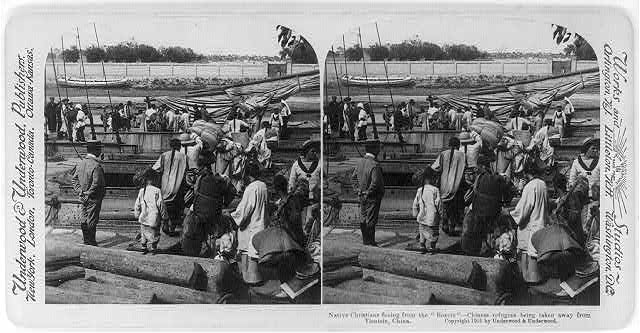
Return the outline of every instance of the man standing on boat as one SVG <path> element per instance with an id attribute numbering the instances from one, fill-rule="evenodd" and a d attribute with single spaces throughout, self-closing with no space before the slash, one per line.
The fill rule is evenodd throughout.
<path id="1" fill-rule="evenodd" d="M 280 115 L 282 118 L 282 125 L 280 137 L 284 139 L 288 139 L 289 135 L 288 130 L 288 123 L 290 119 L 292 113 L 290 108 L 286 100 L 282 99 L 281 102 L 281 110 Z"/>
<path id="2" fill-rule="evenodd" d="M 51 134 L 56 132 L 57 123 L 57 119 L 56 115 L 57 111 L 57 105 L 55 102 L 55 98 L 51 96 L 49 101 L 45 106 L 45 118 L 47 126 L 48 132 L 47 134 Z"/>
<path id="3" fill-rule="evenodd" d="M 383 175 L 382 170 L 376 158 L 380 151 L 380 142 L 376 140 L 374 141 L 368 141 L 365 146 L 365 156 L 358 162 L 352 175 L 352 183 L 359 198 L 360 203 L 361 221 L 360 226 L 364 245 L 377 246 L 375 239 L 375 228 L 377 224 L 381 202 L 385 192 Z"/>
<path id="4" fill-rule="evenodd" d="M 89 245 L 97 246 L 96 237 L 96 229 L 101 208 L 102 201 L 106 193 L 104 171 L 100 164 L 101 146 L 101 141 L 89 141 L 87 144 L 87 156 L 77 164 L 72 171 L 72 183 L 76 192 L 79 194 L 79 198 L 81 205 L 83 220 L 81 227 L 84 244 Z"/>
<path id="5" fill-rule="evenodd" d="M 357 107 L 358 111 L 358 121 L 357 125 L 358 131 L 358 141 L 363 141 L 367 139 L 367 136 L 366 131 L 368 123 L 369 115 L 365 109 L 364 104 L 362 103 L 358 103 Z"/>

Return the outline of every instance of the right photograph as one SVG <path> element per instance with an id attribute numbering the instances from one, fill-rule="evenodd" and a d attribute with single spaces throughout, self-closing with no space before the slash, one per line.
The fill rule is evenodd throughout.
<path id="1" fill-rule="evenodd" d="M 337 37 L 326 57 L 324 70 L 323 123 L 323 304 L 555 305 L 599 305 L 600 193 L 600 78 L 597 58 L 586 37 L 562 24 L 465 16 L 435 16 L 419 21 L 380 21 L 356 27 Z"/>

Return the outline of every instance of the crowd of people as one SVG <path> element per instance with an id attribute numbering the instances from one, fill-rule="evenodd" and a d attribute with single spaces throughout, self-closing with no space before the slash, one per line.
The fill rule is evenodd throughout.
<path id="1" fill-rule="evenodd" d="M 467 124 L 463 112 L 455 111 L 462 119 L 458 135 L 450 138 L 447 148 L 438 154 L 434 162 L 413 175 L 412 180 L 417 189 L 412 205 L 412 212 L 418 225 L 418 243 L 407 248 L 425 253 L 446 250 L 472 256 L 488 256 L 506 260 L 518 266 L 524 280 L 529 283 L 537 283 L 550 276 L 564 278 L 578 271 L 593 270 L 599 259 L 599 138 L 586 139 L 579 154 L 563 172 L 554 157 L 554 140 L 561 137 L 573 114 L 573 106 L 566 99 L 562 106 L 553 111 L 553 119 L 544 119 L 544 110 L 534 113 L 526 113 L 519 107 L 515 108 L 503 129 L 505 133 L 496 144 L 482 136 L 477 124 L 490 124 L 500 126 L 488 106 L 482 106 Z M 384 175 L 376 157 L 380 150 L 380 141 L 367 141 L 365 147 L 366 153 L 357 164 L 352 176 L 352 182 L 361 204 L 361 229 L 364 244 L 376 246 L 375 232 L 380 206 L 384 196 Z M 440 231 L 452 236 L 460 236 L 459 250 L 438 248 Z M 429 118 L 431 124 L 440 125 L 441 117 Z M 533 114 L 539 119 L 526 119 Z"/>
<path id="2" fill-rule="evenodd" d="M 387 130 L 395 131 L 398 135 L 400 142 L 404 141 L 402 132 L 409 131 L 416 129 L 427 131 L 436 130 L 467 130 L 477 116 L 493 121 L 497 120 L 496 116 L 488 104 L 477 104 L 473 107 L 460 105 L 454 105 L 448 102 L 438 102 L 432 96 L 428 96 L 424 105 L 417 106 L 415 99 L 411 99 L 407 102 L 403 101 L 397 106 L 389 105 L 384 105 L 383 119 Z M 363 103 L 356 103 L 349 96 L 338 102 L 336 95 L 332 97 L 326 108 L 326 134 L 333 137 L 346 138 L 356 141 L 367 140 L 367 126 L 374 123 L 370 105 Z M 537 110 L 518 105 L 513 108 L 510 118 L 505 127 L 508 132 L 523 130 L 528 131 L 535 134 L 544 127 L 552 127 L 552 133 L 557 133 L 562 137 L 566 137 L 566 130 L 570 123 L 575 111 L 573 105 L 569 99 L 565 97 L 561 105 L 556 107 L 552 111 L 552 116 L 545 124 L 544 119 L 547 110 L 543 108 Z"/>
<path id="3" fill-rule="evenodd" d="M 312 265 L 317 268 L 320 256 L 320 187 L 320 141 L 308 141 L 303 144 L 299 158 L 292 163 L 287 178 L 282 172 L 275 175 L 272 190 L 268 190 L 266 175 L 271 165 L 263 163 L 259 145 L 266 145 L 265 140 L 258 141 L 252 138 L 246 151 L 239 155 L 231 155 L 227 145 L 234 144 L 232 131 L 241 129 L 227 124 L 222 128 L 226 134 L 215 147 L 210 147 L 206 141 L 188 133 L 176 134 L 170 141 L 170 149 L 160 155 L 152 166 L 139 170 L 133 179 L 139 191 L 132 208 L 140 226 L 137 238 L 144 253 L 157 253 L 162 235 L 181 238 L 178 244 L 169 247 L 184 255 L 212 257 L 236 266 L 247 284 L 259 284 L 263 282 L 263 265 L 277 268 L 279 278 L 284 279 L 295 273 L 295 269 Z M 84 220 L 81 227 L 85 244 L 97 246 L 95 235 L 101 208 L 106 192 L 104 172 L 101 166 L 102 144 L 91 140 L 87 142 L 87 155 L 72 170 L 72 182 L 80 198 Z M 241 155 L 240 172 L 229 172 L 228 164 L 233 164 Z M 263 140 L 270 125 L 266 120 L 263 127 L 254 134 Z M 257 154 L 249 154 L 257 148 Z"/>

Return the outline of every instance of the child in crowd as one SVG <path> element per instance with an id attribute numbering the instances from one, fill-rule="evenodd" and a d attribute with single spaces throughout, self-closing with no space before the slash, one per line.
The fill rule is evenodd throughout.
<path id="1" fill-rule="evenodd" d="M 147 168 L 135 175 L 135 181 L 141 186 L 134 207 L 134 213 L 140 224 L 140 232 L 141 236 L 140 240 L 144 254 L 149 253 L 148 244 L 151 248 L 151 252 L 155 253 L 157 249 L 157 245 L 160 239 L 160 229 L 162 222 L 168 220 L 169 218 L 165 204 L 163 200 L 160 188 L 155 185 L 159 177 L 158 173 L 151 168 Z"/>
<path id="2" fill-rule="evenodd" d="M 419 241 L 423 252 L 435 252 L 440 228 L 441 205 L 439 189 L 432 184 L 436 172 L 428 166 L 423 172 L 422 181 L 422 186 L 417 191 L 412 207 L 413 216 L 416 217 L 419 228 Z"/>

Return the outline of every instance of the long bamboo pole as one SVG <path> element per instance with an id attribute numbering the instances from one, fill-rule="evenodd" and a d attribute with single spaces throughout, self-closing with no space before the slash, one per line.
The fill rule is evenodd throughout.
<path id="1" fill-rule="evenodd" d="M 383 58 L 383 61 L 385 70 L 385 74 L 388 88 L 391 100 L 392 108 L 392 109 L 395 113 L 395 106 L 393 98 L 393 95 L 389 79 L 387 66 L 386 59 Z M 376 21 L 375 25 L 378 39 L 379 43 L 379 46 L 382 47 L 381 40 L 377 23 Z"/>
<path id="2" fill-rule="evenodd" d="M 338 73 L 336 61 L 335 56 L 335 52 L 332 45 L 331 49 L 334 67 L 337 84 L 338 91 L 342 102 L 343 98 L 340 85 L 340 81 Z"/>
<path id="3" fill-rule="evenodd" d="M 347 97 L 350 97 L 350 93 L 349 80 L 348 69 L 346 55 L 346 48 L 344 34 L 342 35 L 343 47 L 343 55 L 345 67 L 346 82 L 347 92 Z"/>
<path id="4" fill-rule="evenodd" d="M 108 83 L 103 59 L 101 59 L 101 63 L 102 69 L 105 85 L 107 87 L 107 91 L 110 108 L 111 112 L 117 112 L 114 108 L 113 106 L 109 88 L 108 87 Z M 119 134 L 119 131 L 118 126 L 121 124 L 116 124 L 112 117 L 112 133 L 116 135 L 117 143 L 121 145 L 122 141 Z M 100 45 L 99 41 L 96 26 L 94 21 L 93 27 L 94 25 L 94 31 L 96 39 L 97 47 L 100 48 Z M 104 116 L 105 120 L 106 120 L 106 115 Z"/>
<path id="5" fill-rule="evenodd" d="M 358 35 L 362 54 L 363 70 L 365 76 L 365 80 L 367 87 L 367 91 L 369 103 L 369 110 L 371 114 L 373 129 L 374 139 L 377 140 L 379 139 L 377 128 L 375 120 L 375 115 L 373 111 L 372 106 L 370 90 L 367 73 L 366 70 L 366 64 L 364 51 L 364 47 L 362 43 L 361 33 L 360 26 L 358 29 Z"/>
<path id="6" fill-rule="evenodd" d="M 86 73 L 84 67 L 84 62 L 82 56 L 82 51 L 80 39 L 79 34 L 79 30 L 76 26 L 77 34 L 77 39 L 79 50 L 79 57 L 81 62 L 81 66 L 83 75 L 85 89 L 87 102 L 87 109 L 90 122 L 90 125 L 92 140 L 96 140 L 95 128 L 94 127 L 92 112 L 91 112 L 89 99 L 87 83 L 86 78 Z"/>
<path id="7" fill-rule="evenodd" d="M 62 58 L 63 64 L 63 68 L 65 80 L 67 78 L 66 63 L 65 59 L 64 58 L 64 41 L 63 36 L 61 36 Z M 68 89 L 65 85 L 65 94 L 67 99 L 69 98 Z"/>

